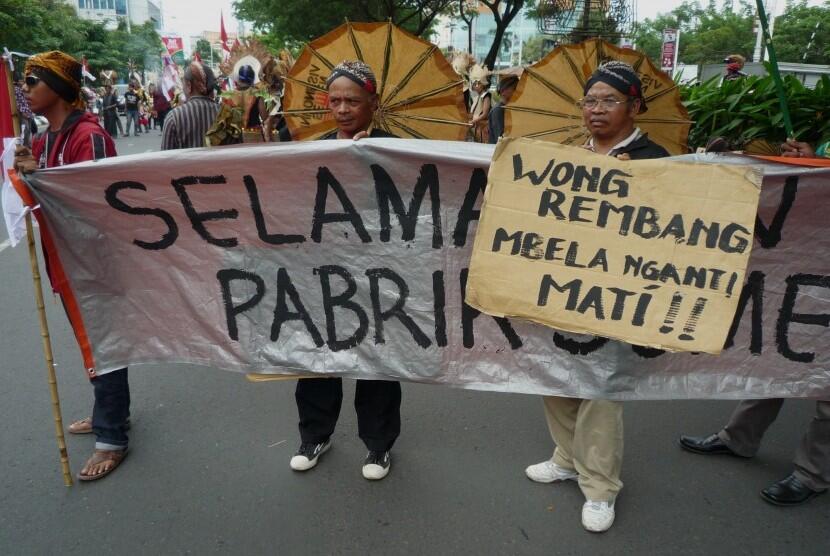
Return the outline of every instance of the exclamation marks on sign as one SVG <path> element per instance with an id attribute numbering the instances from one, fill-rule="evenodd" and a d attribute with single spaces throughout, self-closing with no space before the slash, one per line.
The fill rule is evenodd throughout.
<path id="1" fill-rule="evenodd" d="M 683 333 L 679 336 L 679 340 L 688 341 L 694 340 L 693 334 L 697 326 L 698 322 L 707 302 L 705 298 L 698 297 L 695 303 L 683 329 Z"/>
<path id="2" fill-rule="evenodd" d="M 665 319 L 663 326 L 659 329 L 660 333 L 667 334 L 674 330 L 674 324 L 679 312 L 683 297 L 679 292 L 675 292 L 672 299 L 671 304 Z"/>
<path id="3" fill-rule="evenodd" d="M 699 296 L 696 300 L 678 338 L 684 341 L 690 341 L 694 340 L 694 334 L 708 300 Z M 681 308 L 684 297 L 680 292 L 675 292 L 673 296 L 663 324 L 659 330 L 660 333 L 667 334 L 673 331 Z"/>

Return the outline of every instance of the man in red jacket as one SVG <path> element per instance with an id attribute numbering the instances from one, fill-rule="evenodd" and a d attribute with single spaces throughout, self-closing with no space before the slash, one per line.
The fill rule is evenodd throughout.
<path id="1" fill-rule="evenodd" d="M 24 92 L 33 112 L 45 116 L 50 126 L 33 141 L 32 149 L 18 147 L 14 166 L 19 172 L 28 173 L 37 170 L 116 156 L 114 141 L 100 125 L 96 116 L 84 110 L 85 103 L 81 94 L 82 66 L 77 60 L 59 50 L 33 55 L 26 64 Z M 104 477 L 115 469 L 127 454 L 127 434 L 130 398 L 126 367 L 115 371 L 91 378 L 95 399 L 92 418 L 79 421 L 70 426 L 70 432 L 94 432 L 96 436 L 95 451 L 78 475 L 79 480 L 90 481 Z"/>

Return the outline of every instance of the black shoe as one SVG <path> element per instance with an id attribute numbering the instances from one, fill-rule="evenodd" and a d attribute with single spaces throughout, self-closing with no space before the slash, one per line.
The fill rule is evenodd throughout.
<path id="1" fill-rule="evenodd" d="M 815 497 L 827 491 L 826 490 L 818 491 L 812 490 L 801 482 L 794 474 L 790 475 L 761 491 L 761 497 L 766 501 L 772 504 L 780 506 L 793 506 L 802 504 Z"/>
<path id="2" fill-rule="evenodd" d="M 740 457 L 746 457 L 736 453 L 729 448 L 720 438 L 716 433 L 706 437 L 700 437 L 681 435 L 679 439 L 679 443 L 682 448 L 691 452 L 706 455 L 730 455 Z"/>
<path id="3" fill-rule="evenodd" d="M 384 478 L 389 472 L 391 465 L 391 459 L 389 451 L 372 451 L 368 452 L 363 464 L 362 473 L 364 477 L 369 480 L 379 480 Z"/>
<path id="4" fill-rule="evenodd" d="M 302 443 L 297 452 L 290 461 L 290 467 L 296 471 L 305 471 L 315 467 L 320 456 L 330 448 L 331 444 L 330 439 L 322 443 Z"/>

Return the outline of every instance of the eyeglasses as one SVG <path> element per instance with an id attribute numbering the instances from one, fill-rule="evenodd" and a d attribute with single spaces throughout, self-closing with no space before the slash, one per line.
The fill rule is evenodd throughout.
<path id="1" fill-rule="evenodd" d="M 586 109 L 593 109 L 599 105 L 606 110 L 610 110 L 622 104 L 628 103 L 630 99 L 622 100 L 618 100 L 614 98 L 607 98 L 599 99 L 592 97 L 586 97 L 576 103 L 578 107 Z"/>
<path id="2" fill-rule="evenodd" d="M 38 77 L 30 74 L 25 77 L 25 83 L 27 87 L 32 88 L 38 85 L 41 81 L 42 80 Z"/>

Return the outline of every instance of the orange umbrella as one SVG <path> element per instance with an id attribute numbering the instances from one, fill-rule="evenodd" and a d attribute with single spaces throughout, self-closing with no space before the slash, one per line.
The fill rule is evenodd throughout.
<path id="1" fill-rule="evenodd" d="M 617 47 L 601 39 L 591 39 L 581 43 L 559 46 L 539 62 L 526 68 L 509 105 L 505 106 L 505 135 L 530 137 L 565 144 L 582 144 L 590 137 L 583 123 L 581 110 L 576 103 L 582 98 L 584 85 L 598 66 L 605 61 L 618 60 L 631 64 L 640 77 L 648 111 L 636 117 L 636 123 L 651 139 L 665 148 L 673 155 L 688 153 L 687 140 L 691 122 L 681 101 L 679 89 L 670 76 L 659 70 L 645 54 L 635 50 Z"/>
<path id="2" fill-rule="evenodd" d="M 463 98 L 462 79 L 453 69 L 436 46 L 397 27 L 390 23 L 347 23 L 308 44 L 300 55 L 286 78 L 283 112 L 292 136 L 295 140 L 315 139 L 335 129 L 336 125 L 327 107 L 327 91 L 325 82 L 332 69 L 343 60 L 361 60 L 372 68 L 378 79 L 379 110 L 375 114 L 373 125 L 401 137 L 431 139 L 464 140 L 468 129 L 468 117 Z"/>

